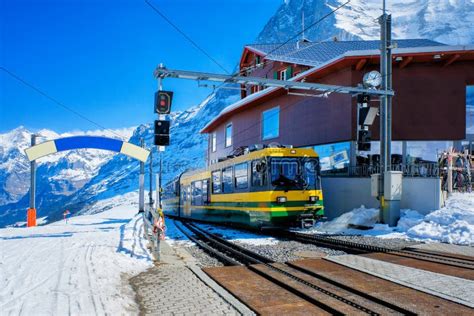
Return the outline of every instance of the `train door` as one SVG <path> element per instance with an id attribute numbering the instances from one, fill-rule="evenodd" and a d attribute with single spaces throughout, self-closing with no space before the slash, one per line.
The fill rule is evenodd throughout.
<path id="1" fill-rule="evenodd" d="M 191 214 L 191 191 L 190 185 L 183 185 L 181 191 L 182 211 L 185 217 L 189 217 Z"/>

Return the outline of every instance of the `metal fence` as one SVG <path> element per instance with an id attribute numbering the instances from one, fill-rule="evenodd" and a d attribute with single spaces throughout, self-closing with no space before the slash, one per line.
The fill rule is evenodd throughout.
<path id="1" fill-rule="evenodd" d="M 401 171 L 405 177 L 440 177 L 440 166 L 436 163 L 418 163 L 414 164 L 391 164 L 391 171 Z M 373 174 L 380 173 L 381 165 L 357 165 L 359 166 L 354 166 L 337 169 L 322 171 L 322 176 L 332 176 L 369 177 Z"/>
<path id="2" fill-rule="evenodd" d="M 151 247 L 151 252 L 155 260 L 160 261 L 160 243 L 162 231 L 156 228 L 156 224 L 160 219 L 160 215 L 151 205 L 147 204 L 143 213 L 144 233 L 145 239 L 146 237 Z"/>

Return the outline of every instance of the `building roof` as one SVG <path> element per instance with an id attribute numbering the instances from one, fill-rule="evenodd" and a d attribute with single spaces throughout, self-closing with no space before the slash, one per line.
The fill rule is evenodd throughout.
<path id="1" fill-rule="evenodd" d="M 372 40 L 368 41 L 338 41 L 312 42 L 303 41 L 284 44 L 251 44 L 244 47 L 259 54 L 265 56 L 265 59 L 293 63 L 310 66 L 317 66 L 346 53 L 351 51 L 379 50 L 381 45 L 379 40 Z M 447 45 L 427 39 L 404 39 L 400 40 L 393 40 L 397 48 L 411 48 L 426 47 L 447 46 Z"/>
<path id="2" fill-rule="evenodd" d="M 243 55 L 249 50 L 266 57 L 265 59 L 310 66 L 309 69 L 289 79 L 291 81 L 298 81 L 332 71 L 339 66 L 350 66 L 363 59 L 370 59 L 377 63 L 380 56 L 380 41 L 335 41 L 318 43 L 300 42 L 299 50 L 294 43 L 288 43 L 275 50 L 280 44 L 254 44 L 245 46 Z M 393 40 L 396 46 L 392 51 L 393 56 L 412 56 L 410 60 L 422 62 L 432 59 L 434 54 L 442 54 L 447 66 L 455 60 L 474 60 L 474 45 L 456 45 L 452 46 L 425 39 L 408 39 L 406 40 Z M 269 87 L 246 97 L 226 107 L 202 129 L 200 133 L 208 133 L 219 124 L 228 119 L 232 114 L 242 110 L 251 104 L 255 104 L 283 92 L 284 88 L 274 87 Z"/>

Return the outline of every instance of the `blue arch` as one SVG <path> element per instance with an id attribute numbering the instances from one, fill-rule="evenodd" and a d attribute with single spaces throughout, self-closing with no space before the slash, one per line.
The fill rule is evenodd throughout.
<path id="1" fill-rule="evenodd" d="M 32 161 L 47 155 L 53 154 L 58 152 L 67 150 L 89 148 L 106 150 L 121 153 L 144 162 L 146 161 L 149 155 L 149 151 L 136 145 L 117 139 L 98 136 L 72 136 L 49 141 L 25 149 L 25 152 L 29 160 Z"/>

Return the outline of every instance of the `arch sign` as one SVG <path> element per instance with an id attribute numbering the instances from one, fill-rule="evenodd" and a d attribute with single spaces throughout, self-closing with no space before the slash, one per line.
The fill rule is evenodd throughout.
<path id="1" fill-rule="evenodd" d="M 88 148 L 106 150 L 121 153 L 145 163 L 150 153 L 149 151 L 139 146 L 121 140 L 97 136 L 73 136 L 49 141 L 24 149 L 28 159 L 31 163 L 31 175 L 30 198 L 30 206 L 27 211 L 27 227 L 31 227 L 36 226 L 35 190 L 36 176 L 36 160 L 42 157 L 59 152 L 68 150 Z"/>
<path id="2" fill-rule="evenodd" d="M 97 136 L 73 136 L 49 141 L 27 148 L 25 151 L 29 161 L 33 161 L 39 158 L 62 151 L 86 148 L 107 150 L 121 153 L 138 160 L 144 162 L 146 161 L 150 153 L 149 151 L 139 146 L 121 140 Z"/>

